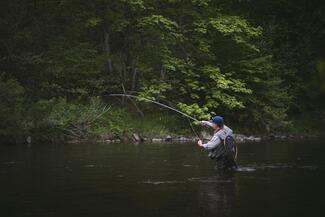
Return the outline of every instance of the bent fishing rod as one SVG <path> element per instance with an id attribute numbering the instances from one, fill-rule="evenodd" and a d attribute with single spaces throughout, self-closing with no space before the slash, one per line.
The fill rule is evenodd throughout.
<path id="1" fill-rule="evenodd" d="M 124 96 L 132 98 L 134 98 L 142 100 L 148 101 L 161 106 L 167 108 L 180 114 L 195 121 L 199 122 L 200 121 L 195 118 L 180 111 L 176 109 L 161 103 L 147 98 L 133 95 L 127 94 L 109 94 L 109 96 Z"/>
<path id="2" fill-rule="evenodd" d="M 180 111 L 174 108 L 161 103 L 147 98 L 133 95 L 129 94 L 125 94 L 119 93 L 117 94 L 109 94 L 109 96 L 117 97 L 118 96 L 123 96 L 127 97 L 134 98 L 146 101 L 148 101 L 155 104 L 171 110 L 180 114 L 188 118 L 188 120 L 190 119 L 199 122 L 201 122 L 195 118 Z M 197 132 L 194 129 L 190 121 L 189 122 L 190 126 L 195 135 L 200 139 L 201 139 Z"/>

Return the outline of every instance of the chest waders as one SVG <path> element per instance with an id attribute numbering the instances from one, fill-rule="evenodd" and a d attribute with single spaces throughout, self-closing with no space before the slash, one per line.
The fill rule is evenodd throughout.
<path id="1" fill-rule="evenodd" d="M 228 169 L 237 168 L 236 160 L 238 151 L 236 143 L 233 137 L 231 136 L 227 136 L 224 140 L 223 139 L 221 144 L 220 144 L 215 148 L 209 151 L 208 156 L 212 159 L 216 160 L 217 162 L 217 167 L 223 169 Z"/>

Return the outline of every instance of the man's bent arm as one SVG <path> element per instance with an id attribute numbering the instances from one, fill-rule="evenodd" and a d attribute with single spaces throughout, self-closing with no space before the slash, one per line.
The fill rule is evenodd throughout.
<path id="1" fill-rule="evenodd" d="M 202 145 L 202 147 L 206 148 L 204 149 L 210 150 L 216 148 L 221 142 L 220 138 L 218 137 L 220 136 L 213 136 L 213 138 L 207 143 Z"/>

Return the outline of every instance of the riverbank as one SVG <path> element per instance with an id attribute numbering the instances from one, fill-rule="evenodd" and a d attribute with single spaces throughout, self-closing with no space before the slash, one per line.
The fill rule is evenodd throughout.
<path id="1" fill-rule="evenodd" d="M 166 143 L 171 142 L 176 143 L 193 142 L 197 142 L 198 137 L 194 136 L 190 136 L 176 135 L 173 136 L 169 135 L 157 137 L 142 136 L 134 132 L 131 136 L 127 136 L 119 137 L 112 138 L 103 136 L 97 139 L 93 139 L 71 140 L 65 142 L 69 143 L 73 143 L 75 144 L 88 142 L 103 143 L 121 143 L 125 142 L 132 143 Z M 252 142 L 257 143 L 267 141 L 277 141 L 281 140 L 286 141 L 308 140 L 322 137 L 322 135 L 294 134 L 280 134 L 258 135 L 246 135 L 237 133 L 239 134 L 233 134 L 233 135 L 237 143 L 243 143 Z M 200 138 L 205 141 L 212 139 L 212 134 L 207 133 L 205 130 L 200 133 Z"/>
<path id="2" fill-rule="evenodd" d="M 214 132 L 192 121 L 192 128 L 188 120 L 182 116 L 170 112 L 163 109 L 158 109 L 154 112 L 150 109 L 142 108 L 136 111 L 132 108 L 127 107 L 113 106 L 106 104 L 99 98 L 94 97 L 89 102 L 82 104 L 75 102 L 69 102 L 64 98 L 59 98 L 55 100 L 39 102 L 28 110 L 25 115 L 17 116 L 15 122 L 8 122 L 5 129 L 0 130 L 0 144 L 40 143 L 48 142 L 55 143 L 79 143 L 88 141 L 109 143 L 128 142 L 186 142 L 195 141 L 198 139 L 193 130 L 200 134 L 200 138 L 209 139 Z M 297 117 L 297 121 L 284 128 L 270 129 L 272 133 L 266 134 L 257 127 L 248 127 L 239 122 L 236 122 L 229 117 L 225 116 L 227 123 L 234 130 L 237 142 L 258 142 L 271 139 L 294 139 L 313 138 L 323 135 L 320 130 L 324 129 L 321 124 L 321 121 L 317 121 L 309 117 Z"/>
<path id="3" fill-rule="evenodd" d="M 38 135 L 22 137 L 18 138 L 17 143 L 21 144 L 24 143 L 29 144 L 34 143 L 38 143 L 49 142 L 54 144 L 59 143 L 80 144 L 89 142 L 94 143 L 162 143 L 171 143 L 169 142 L 177 143 L 192 142 L 197 143 L 198 137 L 188 133 L 184 135 L 180 134 L 166 134 L 162 133 L 158 134 L 128 133 L 119 135 L 105 132 L 99 135 L 88 137 L 67 137 L 61 134 L 55 136 L 49 139 L 47 134 L 45 138 L 39 137 L 34 137 Z M 314 134 L 290 133 L 266 134 L 248 134 L 234 133 L 233 136 L 237 143 L 245 143 L 250 142 L 256 143 L 268 141 L 289 141 L 308 140 L 320 138 L 324 137 L 325 134 L 319 132 Z M 213 135 L 213 131 L 209 130 L 198 131 L 200 138 L 205 142 L 210 140 Z"/>

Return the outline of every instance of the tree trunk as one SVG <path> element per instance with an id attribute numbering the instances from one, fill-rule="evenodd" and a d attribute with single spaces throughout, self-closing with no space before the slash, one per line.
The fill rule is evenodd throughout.
<path id="1" fill-rule="evenodd" d="M 110 36 L 108 32 L 109 31 L 104 30 L 104 46 L 106 54 L 106 59 L 107 69 L 108 73 L 111 73 L 112 71 L 112 64 L 110 48 Z"/>
<path id="2" fill-rule="evenodd" d="M 160 80 L 163 82 L 165 79 L 166 71 L 164 66 L 162 65 L 161 64 L 160 76 Z"/>
<path id="3" fill-rule="evenodd" d="M 137 69 L 138 71 L 137 67 L 139 59 L 139 58 L 137 55 L 134 62 L 132 69 L 133 68 L 132 82 L 131 91 L 135 91 L 136 87 L 137 75 Z"/>

